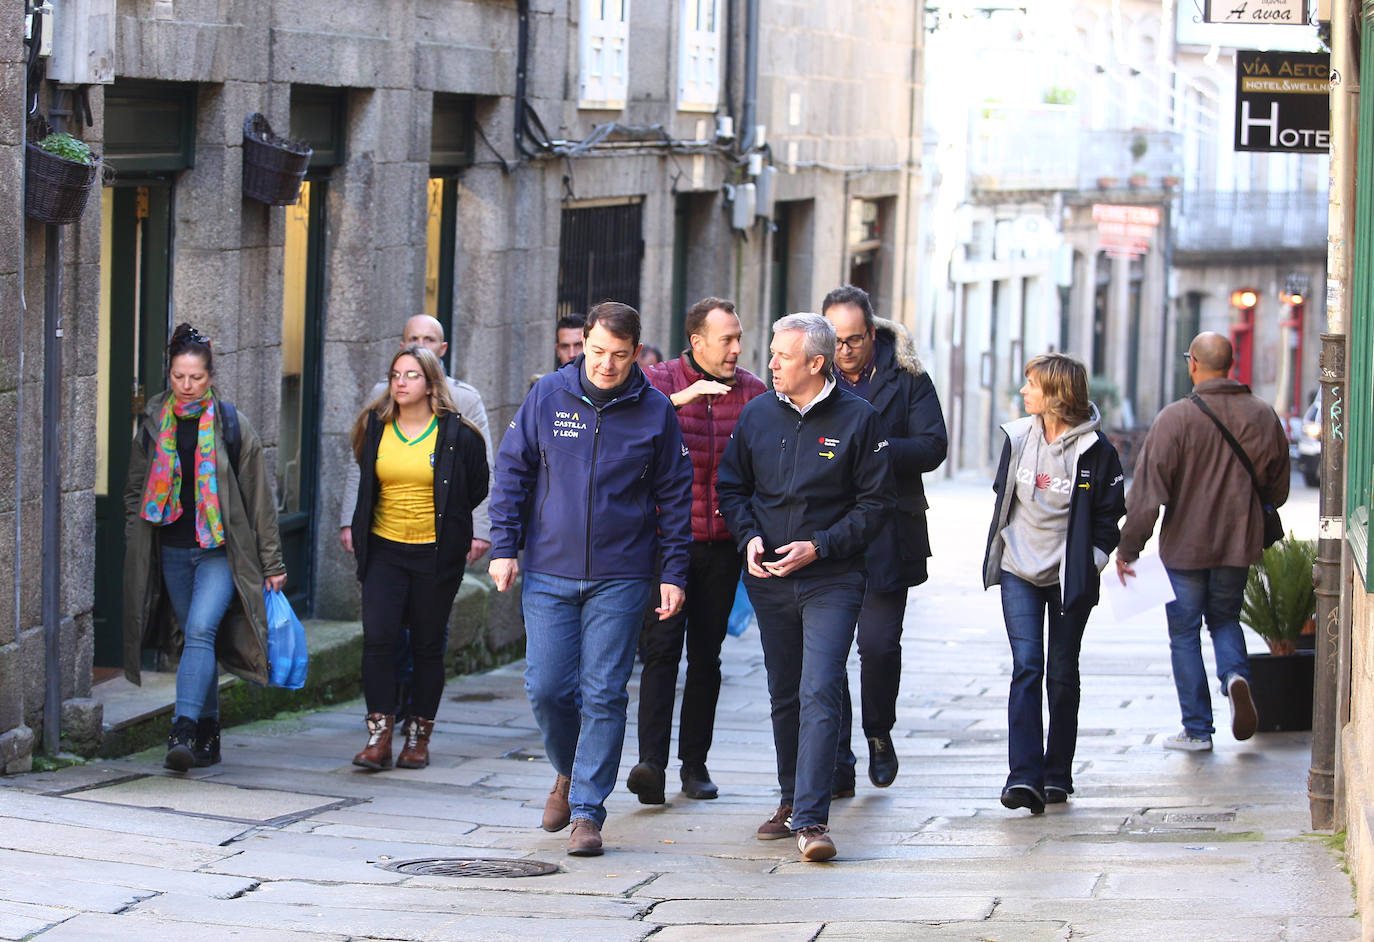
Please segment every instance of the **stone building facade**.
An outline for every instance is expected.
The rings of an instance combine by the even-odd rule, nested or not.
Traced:
[[[771,320],[786,311],[814,309],[824,292],[848,279],[866,284],[887,316],[914,317],[914,257],[923,39],[919,7],[890,0],[851,5],[773,0],[677,0],[659,5],[577,0],[364,0],[352,4],[218,3],[207,0],[84,0],[72,9],[112,14],[112,81],[85,87],[93,124],[68,123],[116,171],[62,236],[62,574],[59,699],[79,707],[96,680],[119,668],[123,474],[131,412],[164,384],[163,346],[172,325],[188,320],[215,342],[217,388],[255,423],[276,473],[278,505],[297,610],[324,618],[356,617],[357,585],[337,533],[349,430],[365,390],[381,375],[405,317],[427,310],[449,326],[451,370],[481,389],[498,436],[536,374],[552,367],[554,318],[609,296],[634,302],[644,313],[646,340],[676,352],[685,306],[706,293],[736,298],[747,329],[745,364],[762,371]],[[9,772],[27,767],[48,692],[41,596],[44,300],[45,226],[23,219],[24,1],[0,0],[0,232],[0,437],[0,571],[15,591],[0,620],[0,762]],[[314,150],[299,203],[281,209],[243,197],[243,122],[253,111]],[[40,112],[54,114],[55,83],[37,87]]]

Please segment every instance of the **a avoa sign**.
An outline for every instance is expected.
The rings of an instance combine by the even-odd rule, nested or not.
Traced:
[[[1308,0],[1207,0],[1204,12],[1204,22],[1211,23],[1264,25],[1302,25],[1308,22]]]

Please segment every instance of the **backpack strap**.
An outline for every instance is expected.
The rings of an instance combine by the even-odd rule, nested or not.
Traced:
[[[239,464],[242,442],[239,421],[236,408],[232,402],[220,399],[219,404],[221,411],[224,438],[231,467],[237,477],[239,470]]]
[[[1189,398],[1217,427],[1228,444],[1231,448],[1249,476],[1254,490],[1260,501],[1262,507],[1268,504],[1261,489],[1251,461],[1246,453],[1232,434],[1198,394],[1190,393]]]

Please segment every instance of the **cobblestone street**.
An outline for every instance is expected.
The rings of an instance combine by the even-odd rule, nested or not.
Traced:
[[[1214,693],[1218,732],[1215,753],[1165,752],[1159,742],[1180,726],[1162,618],[1115,626],[1105,605],[1090,619],[1082,658],[1083,698],[1074,799],[1038,817],[1002,809],[997,798],[1006,773],[1006,694],[1010,664],[997,593],[981,591],[979,571],[991,495],[985,484],[942,481],[931,488],[932,580],[913,592],[907,613],[904,674],[895,737],[902,770],[892,788],[875,790],[862,775],[867,752],[857,738],[861,775],[857,797],[835,802],[830,823],[840,855],[830,864],[800,864],[792,841],[758,842],[753,831],[778,802],[758,631],[725,642],[725,679],[710,768],[722,797],[702,803],[672,793],[664,806],[641,807],[622,785],[634,760],[634,694],[620,783],[609,804],[604,858],[565,857],[566,836],[538,829],[543,800],[553,779],[523,692],[519,664],[450,682],[433,736],[434,764],[422,771],[361,772],[348,762],[364,740],[360,702],[228,730],[223,764],[179,777],[162,772],[160,752],[0,780],[0,939],[181,941],[234,938],[270,942],[359,939],[516,940],[893,940],[1335,942],[1359,937],[1349,878],[1323,836],[1309,834],[1306,786],[1310,738],[1304,733],[1266,733],[1236,744],[1223,698]],[[510,879],[406,875],[384,865],[427,857],[529,858],[558,866],[552,875]],[[1284,520],[1300,534],[1315,527],[1315,492],[1297,486]]]

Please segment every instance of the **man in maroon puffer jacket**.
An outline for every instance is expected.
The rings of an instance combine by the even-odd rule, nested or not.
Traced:
[[[711,743],[721,679],[719,656],[743,560],[718,508],[716,482],[719,463],[745,403],[766,391],[760,379],[738,366],[742,330],[733,302],[708,296],[691,307],[684,322],[690,347],[679,358],[651,366],[645,371],[650,383],[672,400],[693,465],[692,524],[686,603],[677,615],[646,628],[638,714],[639,762],[628,775],[627,786],[643,804],[663,804],[677,675],[685,638],[688,662],[679,729],[679,754],[683,791],[689,798],[710,799],[718,796],[705,764]]]

